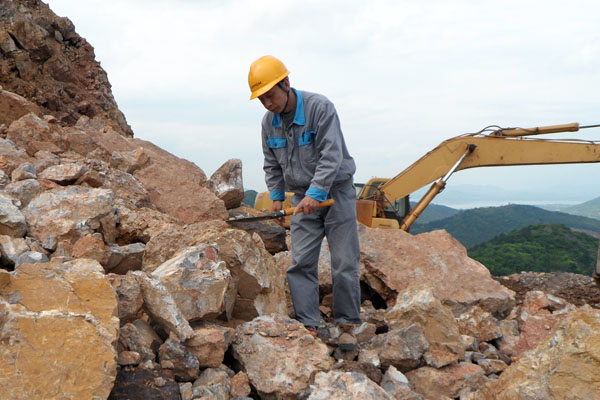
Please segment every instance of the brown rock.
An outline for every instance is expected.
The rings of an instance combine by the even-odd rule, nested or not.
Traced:
[[[123,351],[119,353],[117,360],[118,365],[124,366],[127,365],[135,365],[139,364],[142,360],[142,359],[141,355],[137,352],[133,351]]]
[[[21,255],[29,251],[30,249],[25,239],[21,238],[14,238],[10,236],[4,235],[0,235],[0,261],[3,266],[15,266],[18,259]]]
[[[37,175],[35,167],[29,161],[20,165],[12,171],[11,178],[13,182],[21,181],[27,179],[36,179]]]
[[[234,357],[241,363],[251,382],[261,396],[268,396],[285,399],[296,399],[307,395],[309,391],[309,379],[313,373],[330,369],[334,361],[329,357],[327,346],[321,342],[313,338],[299,322],[279,316],[269,317],[263,316],[237,327],[233,347]]]
[[[0,383],[3,398],[107,398],[112,388],[117,371],[116,354],[114,346],[118,336],[117,299],[99,263],[88,260],[75,260],[68,262],[52,262],[44,264],[25,264],[11,274],[0,274],[0,290],[0,311],[2,326],[0,337]]]
[[[83,115],[101,117],[122,134],[128,136],[133,134],[123,115],[118,109],[112,94],[106,73],[94,59],[94,49],[76,33],[73,25],[69,19],[57,17],[42,1],[26,1],[20,0],[3,3],[3,12],[0,16],[0,46],[3,50],[0,59],[0,84],[6,89],[14,92],[36,103],[45,114],[54,114],[62,123],[72,125]]]
[[[142,266],[142,263],[145,246],[143,243],[133,243],[125,246],[109,245],[108,248],[108,259],[105,265],[105,271],[120,274],[125,274],[130,271],[140,270]]]
[[[440,369],[436,369],[431,367],[424,367],[405,373],[408,379],[415,392],[422,394],[428,399],[438,399],[447,397],[452,398],[458,398],[462,393],[469,392],[474,392],[482,388],[487,381],[483,369],[477,365],[469,363],[461,362],[460,363],[447,366]]]
[[[128,205],[123,200],[117,199],[115,203],[117,207],[117,214],[119,219],[118,232],[118,242],[124,244],[138,242],[146,243],[159,232],[168,224],[172,225],[176,223],[176,219],[157,210],[145,207],[135,208]]]
[[[7,139],[11,140],[20,148],[25,149],[28,155],[32,156],[39,151],[45,151],[56,154],[65,150],[66,146],[59,131],[59,127],[49,124],[48,122],[34,114],[28,114],[10,124],[7,134]]]
[[[233,336],[233,329],[224,327],[214,326],[206,326],[194,329],[195,336],[184,343],[185,346],[198,358],[201,368],[211,367],[215,368],[222,364],[225,352],[231,343]]]
[[[107,249],[103,240],[97,236],[84,236],[76,241],[73,246],[72,253],[73,257],[78,258],[86,258],[95,260],[99,262],[100,264],[105,265],[108,259]]]
[[[78,163],[66,163],[49,167],[44,170],[39,174],[39,178],[49,180],[63,185],[72,184],[85,173],[86,169],[85,165]]]
[[[431,287],[414,287],[399,293],[395,306],[386,313],[386,321],[392,329],[398,329],[406,328],[413,324],[420,326],[429,345],[423,355],[427,365],[439,368],[464,358],[464,348],[456,320],[450,309],[442,305]]]
[[[248,375],[245,372],[241,371],[234,376],[230,379],[231,389],[230,394],[232,398],[241,397],[246,397],[250,395],[251,391],[251,387],[250,387]]]
[[[461,334],[469,335],[477,338],[482,341],[490,341],[499,338],[503,335],[502,332],[499,321],[488,312],[483,311],[480,307],[476,306],[456,318],[459,328]]]
[[[230,400],[230,390],[231,386],[229,378],[228,371],[223,368],[207,368],[202,372],[198,378],[193,384],[193,397],[200,399],[223,400]]]
[[[132,274],[122,275],[118,275],[111,273],[107,275],[107,276],[118,298],[118,314],[121,321],[124,322],[132,321],[137,318],[141,310],[143,303],[143,298],[141,288],[136,278]]]
[[[240,159],[230,159],[214,172],[210,179],[206,182],[205,186],[211,190],[217,197],[223,201],[227,209],[235,208],[240,206],[244,198],[244,193],[242,173],[242,163]]]
[[[394,301],[396,294],[410,287],[427,285],[432,287],[444,305],[450,306],[456,315],[475,305],[479,305],[482,309],[496,315],[501,314],[506,315],[514,304],[514,293],[495,281],[487,269],[483,265],[467,256],[466,249],[445,231],[434,231],[413,236],[409,233],[397,230],[373,229],[360,225],[359,233],[363,263],[367,271],[365,278],[374,289],[389,303]],[[378,283],[384,286],[379,287]]]
[[[142,320],[136,320],[135,323],[127,323],[120,328],[119,337],[119,343],[122,348],[135,352],[139,358],[135,364],[149,360],[154,360],[156,356],[155,354],[162,342],[157,334],[153,331],[149,325]]]
[[[4,191],[14,198],[18,200],[21,208],[26,207],[32,199],[42,192],[44,189],[40,183],[35,179],[27,179],[22,181],[14,182],[9,184],[5,187]]]
[[[568,314],[554,333],[533,350],[523,353],[518,360],[505,370],[497,381],[491,381],[481,393],[481,399],[492,397],[497,400],[505,400],[518,398],[561,399],[592,399],[600,397],[600,377],[597,372],[600,368],[600,313],[588,306],[584,306]]]
[[[175,336],[172,332],[169,337],[159,348],[159,355],[161,362],[162,369],[172,369],[176,379],[183,381],[191,381],[199,377],[200,372],[198,359],[184,346],[180,343],[176,335]]]
[[[10,125],[14,121],[27,114],[32,113],[36,114],[38,116],[42,116],[38,106],[30,102],[26,99],[14,93],[0,89],[0,124]],[[0,32],[0,38],[3,37],[9,39]]]

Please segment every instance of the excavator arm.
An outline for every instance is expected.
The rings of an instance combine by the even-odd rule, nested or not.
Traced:
[[[563,132],[571,132],[580,130],[579,123],[525,129],[500,129],[488,134],[476,133],[463,135],[444,141],[395,177],[384,182],[371,192],[371,196],[363,196],[368,188],[363,188],[357,203],[357,209],[360,221],[372,227],[374,219],[385,220],[382,210],[388,205],[439,179],[412,212],[406,216],[400,228],[406,231],[433,198],[444,188],[445,182],[453,172],[476,167],[497,166],[538,165],[600,162],[600,142],[574,139],[540,139],[528,137],[534,135]]]

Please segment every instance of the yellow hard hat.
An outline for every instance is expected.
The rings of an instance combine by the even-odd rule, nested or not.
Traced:
[[[248,82],[251,93],[250,101],[251,100],[260,96],[268,91],[279,82],[289,75],[290,73],[282,62],[273,56],[268,55],[260,58],[251,64],[248,76]]]

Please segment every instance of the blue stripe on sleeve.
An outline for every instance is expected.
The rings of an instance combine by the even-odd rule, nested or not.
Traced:
[[[311,197],[320,202],[322,202],[326,200],[327,196],[327,192],[324,191],[313,186],[310,186],[308,190],[306,191],[305,195]]]

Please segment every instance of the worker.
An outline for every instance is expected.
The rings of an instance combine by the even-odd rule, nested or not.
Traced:
[[[318,263],[322,239],[326,237],[330,249],[333,290],[333,317],[340,330],[338,345],[342,350],[354,350],[357,345],[353,331],[360,322],[359,245],[356,221],[356,193],[353,183],[353,176],[356,166],[346,147],[338,116],[333,104],[324,95],[298,90],[290,86],[289,71],[280,60],[272,56],[263,56],[251,64],[248,81],[251,92],[250,100],[258,98],[267,110],[262,121],[262,143],[266,184],[273,204],[272,211],[282,210],[286,190],[293,192],[292,203],[296,208],[290,219],[292,244],[292,264],[286,272],[296,318],[315,336],[320,325]],[[335,202],[333,206],[318,208],[318,203],[332,197]]]

